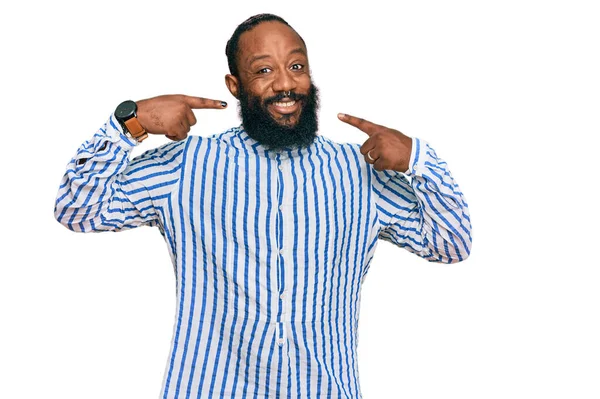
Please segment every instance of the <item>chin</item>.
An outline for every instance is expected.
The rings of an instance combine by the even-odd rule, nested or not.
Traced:
[[[300,114],[297,115],[293,114],[289,114],[287,115],[282,115],[278,117],[271,115],[276,123],[282,126],[289,127],[287,128],[292,128],[296,126],[297,125],[300,118]]]
[[[298,120],[296,118],[292,120],[293,119],[283,119],[278,120],[277,123],[282,126],[290,128],[294,128],[298,124]]]

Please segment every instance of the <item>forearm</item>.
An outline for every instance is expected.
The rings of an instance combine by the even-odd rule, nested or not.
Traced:
[[[468,207],[463,194],[448,168],[446,162],[439,158],[433,149],[425,141],[416,139],[415,144],[415,157],[408,174],[411,178],[411,185],[419,205],[421,238],[428,249],[440,262],[451,263],[462,261],[469,256],[471,248],[471,226]]]
[[[383,175],[387,180],[381,182],[383,188],[380,197],[380,214],[384,225],[379,237],[406,249],[430,261],[448,263],[456,263],[469,257],[471,246],[471,227],[468,206],[458,185],[452,176],[446,164],[424,140],[414,139],[409,170],[405,173],[384,170]]]
[[[125,196],[119,182],[119,176],[123,174],[129,163],[130,152],[136,143],[124,135],[113,114],[109,119],[96,133],[92,138],[81,145],[75,155],[68,164],[59,188],[55,205],[55,217],[61,224],[74,231],[85,232],[107,229],[102,227],[105,223],[110,225],[112,219],[120,218],[119,211],[123,213],[127,212]],[[119,225],[112,223],[112,227],[123,227],[125,221]],[[144,218],[144,214],[137,214],[136,218]]]

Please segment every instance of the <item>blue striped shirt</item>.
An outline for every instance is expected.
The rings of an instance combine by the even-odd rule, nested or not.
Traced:
[[[360,153],[360,143],[335,143],[320,134],[308,148],[270,151],[247,135],[242,126],[208,137],[193,136],[149,150],[130,161],[129,154],[136,144],[127,139],[112,114],[106,124],[81,147],[68,165],[56,198],[55,215],[60,223],[77,232],[118,231],[144,225],[158,227],[167,244],[176,274],[177,309],[172,341],[160,398],[362,398],[358,376],[357,339],[361,288],[379,239],[388,241],[430,261],[452,263],[466,259],[471,249],[471,229],[467,205],[446,164],[425,141],[414,138],[410,169],[405,173],[375,170]]]

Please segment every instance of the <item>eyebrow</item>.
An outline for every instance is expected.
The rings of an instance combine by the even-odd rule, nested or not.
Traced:
[[[270,58],[270,55],[263,55],[253,56],[249,57],[249,64],[251,64],[255,62],[256,61],[263,59]],[[299,47],[295,49],[291,51],[290,51],[289,55],[294,54],[298,54],[298,53],[303,55],[306,56],[306,52],[303,48]]]

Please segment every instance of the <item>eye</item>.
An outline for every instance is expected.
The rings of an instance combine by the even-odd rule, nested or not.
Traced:
[[[292,70],[302,70],[304,67],[304,65],[300,64],[293,64],[291,67]]]
[[[257,72],[260,74],[265,74],[271,71],[271,69],[266,67],[261,69]]]

